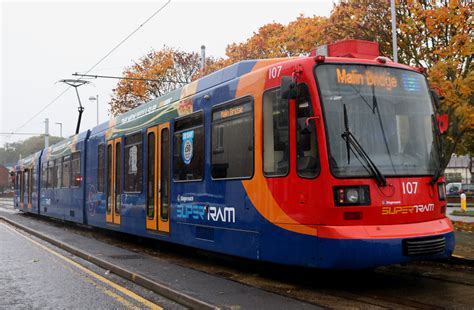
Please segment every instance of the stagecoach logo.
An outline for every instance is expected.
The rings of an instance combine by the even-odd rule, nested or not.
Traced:
[[[186,165],[190,165],[193,155],[193,148],[194,130],[189,131],[185,132],[182,135],[182,157],[183,161]]]
[[[387,205],[396,205],[401,204],[401,201],[392,201],[384,200],[383,199],[382,204]]]
[[[434,204],[430,203],[431,204],[422,204],[411,206],[391,206],[383,207],[382,210],[382,215],[389,215],[408,214],[412,214],[430,212],[434,211]]]
[[[194,201],[194,197],[192,196],[186,196],[178,195],[177,197],[177,201],[180,202],[192,202]]]
[[[235,223],[235,208],[231,207],[215,206],[208,206],[197,204],[178,204],[176,208],[177,212],[177,218],[182,219],[205,220],[214,222]]]

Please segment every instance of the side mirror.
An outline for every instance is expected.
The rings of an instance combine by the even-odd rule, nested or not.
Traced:
[[[449,123],[448,114],[445,114],[437,116],[437,120],[439,131],[440,134],[444,134],[447,132],[449,125]]]
[[[316,120],[320,118],[317,116],[313,116],[311,117],[306,118],[305,123],[306,127],[310,126],[309,125],[309,122],[312,120]]]
[[[432,97],[435,104],[436,109],[438,109],[440,108],[440,104],[441,100],[445,99],[444,98],[444,97],[438,95],[438,93],[433,89],[431,89],[430,92]]]
[[[283,76],[281,79],[280,91],[281,99],[295,99],[296,97],[296,85],[293,81],[292,77],[288,76]]]

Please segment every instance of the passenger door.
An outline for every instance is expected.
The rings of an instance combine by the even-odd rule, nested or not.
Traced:
[[[26,180],[27,184],[28,184],[27,188],[28,206],[27,204],[28,209],[32,209],[32,199],[33,181],[32,183],[33,175],[33,169],[29,169],[27,174],[28,176]]]
[[[106,197],[107,201],[106,206],[106,222],[112,224],[120,225],[121,221],[121,204],[122,182],[122,164],[121,155],[122,157],[121,147],[122,143],[120,137],[107,142],[107,168],[107,193]]]
[[[147,129],[147,163],[146,167],[147,175],[146,180],[147,184],[146,189],[146,227],[148,230],[169,233],[170,229],[169,221],[170,199],[170,138],[169,123]]]
[[[19,207],[22,211],[24,207],[24,200],[25,184],[25,180],[24,175],[25,177],[25,171],[21,171],[19,172],[20,180],[19,179],[20,187],[20,202]]]

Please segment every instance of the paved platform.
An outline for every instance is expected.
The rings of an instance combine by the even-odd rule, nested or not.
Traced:
[[[474,263],[474,233],[470,232],[455,232],[455,238],[456,246],[454,254],[458,257],[469,260],[473,265]]]
[[[463,210],[459,207],[448,207],[446,211],[446,215],[453,221],[459,222],[474,223],[474,217],[470,216],[459,216],[451,214],[454,211],[459,211]],[[467,209],[471,211],[474,210],[474,207],[468,207]]]
[[[58,241],[69,245],[79,250],[107,261],[114,265],[127,270],[139,276],[144,277],[168,287],[173,290],[185,293],[190,296],[216,306],[227,308],[262,309],[320,309],[312,304],[306,303],[229,280],[195,270],[173,264],[162,259],[130,251],[93,239],[82,236],[61,227],[57,227],[38,220],[34,217],[15,212],[6,212],[0,207],[0,216],[27,227]]]
[[[98,268],[91,270],[91,264],[79,259],[80,264],[89,264],[87,269],[71,258],[69,254],[39,239],[29,236],[5,223],[0,221],[0,268],[0,309],[125,309],[129,308],[138,309],[148,308],[157,310],[168,309],[185,309],[174,303],[167,301],[157,295],[153,295],[153,302],[141,296],[150,296],[150,292],[133,285],[134,293],[124,285],[113,282],[106,278],[111,276],[104,275],[105,270]]]

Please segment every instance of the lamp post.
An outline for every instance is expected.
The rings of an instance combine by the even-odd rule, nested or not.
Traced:
[[[94,96],[90,96],[89,99],[91,102],[96,101],[97,108],[96,115],[96,121],[98,126],[99,123],[99,95]]]
[[[45,148],[47,149],[49,146],[49,118],[45,118],[45,122],[44,120],[45,126],[45,135],[44,133],[45,141]]]
[[[398,61],[398,53],[397,42],[396,23],[396,15],[395,0],[391,0],[390,2],[391,6],[391,14],[392,34],[392,40],[393,56],[393,60],[396,64]]]
[[[62,139],[62,125],[64,125],[60,122],[58,122],[54,123],[60,126],[60,136]]]

